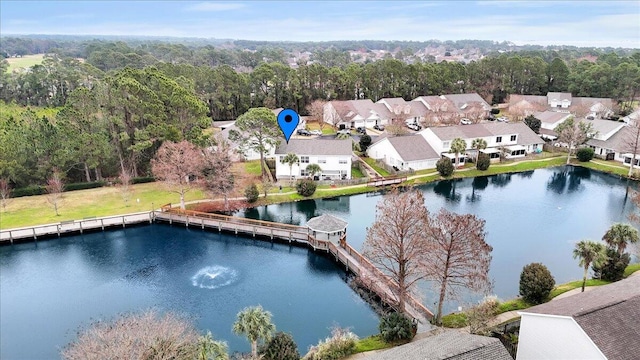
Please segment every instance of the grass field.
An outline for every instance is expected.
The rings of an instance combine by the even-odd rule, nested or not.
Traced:
[[[151,210],[167,203],[179,203],[179,195],[166,190],[161,183],[146,183],[132,186],[133,191],[127,204],[117,187],[110,187],[64,192],[62,203],[59,208],[60,216],[56,216],[51,204],[49,204],[45,195],[34,196],[11,199],[7,207],[7,211],[0,213],[0,229],[4,229],[51,223],[56,223],[61,221],[83,219],[84,217],[117,215]],[[205,194],[198,190],[194,190],[186,194],[186,200],[196,200],[205,198]]]
[[[390,174],[389,172],[377,165],[376,160],[371,158],[365,157],[363,157],[362,160],[363,160],[369,165],[377,172],[382,176],[389,176]]]
[[[11,72],[18,69],[24,68],[28,68],[37,64],[41,64],[43,60],[44,54],[36,54],[34,55],[26,55],[22,57],[12,58],[7,58],[9,65],[7,72]]]

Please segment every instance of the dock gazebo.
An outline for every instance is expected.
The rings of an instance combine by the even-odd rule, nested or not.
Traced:
[[[316,240],[330,241],[337,245],[344,246],[346,239],[346,228],[348,224],[347,222],[339,218],[329,214],[324,214],[308,220],[307,225],[309,236]]]

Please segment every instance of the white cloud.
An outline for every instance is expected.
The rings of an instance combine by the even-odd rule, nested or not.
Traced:
[[[198,3],[187,7],[185,10],[190,11],[216,12],[223,11],[235,10],[240,9],[245,7],[246,5],[242,3],[216,2],[201,2],[203,3]]]

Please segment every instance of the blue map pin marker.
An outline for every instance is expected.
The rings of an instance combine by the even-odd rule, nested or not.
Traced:
[[[299,114],[295,111],[291,109],[284,109],[278,114],[277,119],[278,124],[284,136],[287,143],[298,125],[300,120]]]

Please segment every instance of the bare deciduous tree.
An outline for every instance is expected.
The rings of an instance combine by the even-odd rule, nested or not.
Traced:
[[[474,123],[478,123],[482,120],[486,119],[488,115],[488,111],[484,109],[481,103],[475,101],[468,104],[468,105],[464,110],[464,116],[470,120]]]
[[[110,321],[97,321],[78,333],[78,338],[63,349],[61,355],[64,360],[122,359],[228,359],[227,347],[224,342],[214,341],[208,333],[204,338],[200,336],[192,323],[172,313],[167,313],[161,316],[152,311],[148,311],[140,314],[124,315]]]
[[[152,172],[157,179],[164,182],[167,187],[170,191],[178,193],[180,197],[180,203],[181,209],[185,209],[185,194],[189,191],[194,188],[196,184],[192,181],[192,177],[196,176],[201,173],[203,165],[203,159],[202,152],[194,145],[187,141],[183,141],[176,143],[166,140],[158,150],[155,158],[151,160]]]
[[[2,178],[0,178],[0,200],[1,206],[3,211],[6,211],[6,207],[8,204],[10,200],[12,193],[12,188],[10,184],[8,179]]]
[[[480,303],[472,307],[468,310],[466,312],[469,325],[469,329],[470,333],[475,334],[489,336],[491,321],[497,315],[499,302],[496,297],[487,297]]]
[[[637,157],[637,153],[640,152],[640,122],[636,121],[631,121],[624,131],[626,131],[626,135],[623,144],[624,150],[632,154],[632,157],[628,174],[629,178],[633,175],[634,167]]]
[[[223,195],[224,201],[224,205],[225,211],[229,211],[229,203],[228,198],[235,185],[235,177],[231,170],[233,164],[232,159],[232,150],[229,142],[220,136],[213,138],[214,145],[205,153],[204,178],[205,189],[210,192],[215,196]]]
[[[364,245],[364,255],[377,267],[390,277],[393,284],[393,290],[398,300],[400,310],[404,311],[405,300],[414,290],[418,281],[425,278],[426,273],[422,269],[422,259],[426,253],[426,239],[423,234],[428,222],[428,214],[422,193],[416,191],[404,192],[406,193],[393,192],[382,199],[377,205],[375,222],[367,231],[366,239]]]
[[[327,102],[323,100],[315,100],[309,104],[306,108],[310,118],[310,120],[318,123],[320,130],[322,130],[325,124],[324,119],[324,106]]]
[[[596,135],[592,124],[582,121],[575,120],[572,116],[557,126],[554,131],[558,134],[558,141],[568,144],[568,154],[566,163],[569,164],[572,151],[576,147],[583,144]]]
[[[542,103],[536,102],[530,102],[522,101],[510,106],[509,105],[508,113],[512,116],[513,120],[517,121],[521,121],[528,116],[533,114],[537,112],[546,110],[547,105]]]
[[[129,201],[131,197],[132,193],[132,177],[130,172],[126,170],[122,170],[119,175],[120,184],[118,185],[118,189],[126,206],[129,206]]]
[[[59,208],[62,202],[64,187],[64,182],[62,178],[62,174],[56,169],[54,169],[53,173],[47,180],[47,184],[45,187],[47,193],[46,197],[48,202],[53,206],[56,216],[59,216]]]
[[[428,228],[425,234],[429,243],[429,255],[424,257],[425,264],[424,268],[429,280],[433,281],[439,289],[439,297],[436,315],[436,322],[441,323],[442,308],[445,298],[457,297],[462,289],[481,292],[490,290],[492,285],[488,275],[491,258],[492,247],[485,242],[484,221],[471,214],[459,215],[442,209],[438,214],[429,218]]]

